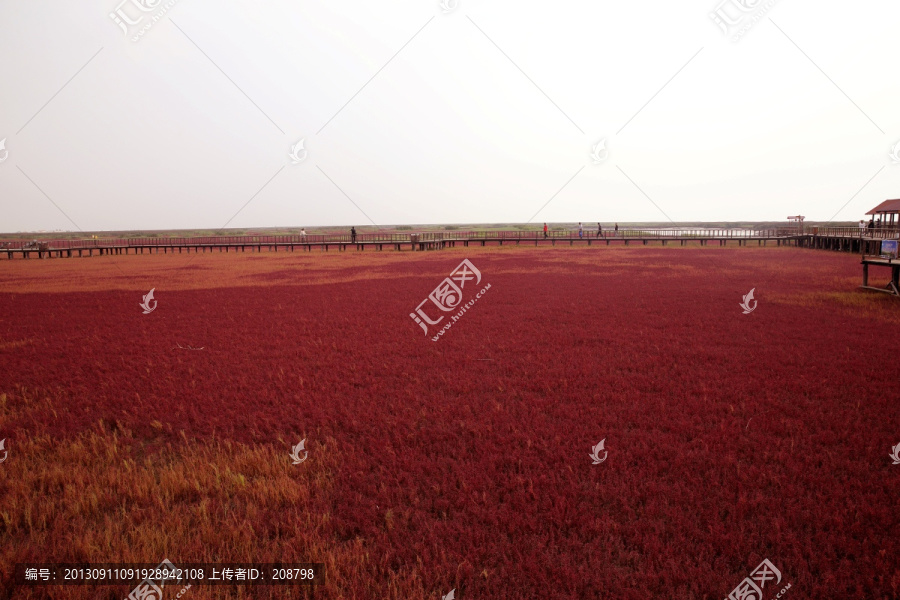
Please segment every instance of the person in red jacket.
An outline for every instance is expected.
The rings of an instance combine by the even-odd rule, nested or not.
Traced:
[[[548,237],[548,227],[546,223],[544,223],[543,230],[545,239],[546,238]]]

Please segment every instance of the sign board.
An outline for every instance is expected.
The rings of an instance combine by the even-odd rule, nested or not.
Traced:
[[[894,259],[898,259],[898,240],[883,240],[881,243],[881,255]]]

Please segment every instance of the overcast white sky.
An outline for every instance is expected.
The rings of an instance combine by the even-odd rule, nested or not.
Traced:
[[[777,220],[800,213],[814,220],[853,220],[885,198],[900,197],[900,166],[889,155],[900,138],[899,4],[894,0],[833,1],[777,0],[766,10],[758,0],[614,1],[450,0],[445,14],[438,0],[379,2],[177,0],[137,42],[131,41],[142,24],[130,26],[128,36],[109,16],[115,11],[145,25],[166,5],[158,0],[26,0],[1,0],[0,11],[0,140],[6,139],[0,165],[0,231],[145,229],[502,222]],[[718,7],[726,18],[756,23],[734,42],[709,17]],[[589,152],[603,138],[609,153],[596,165]],[[302,138],[307,155],[294,165],[288,152]]]

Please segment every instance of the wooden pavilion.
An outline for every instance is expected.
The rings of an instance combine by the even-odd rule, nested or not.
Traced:
[[[871,215],[874,220],[877,216],[876,227],[889,229],[900,228],[900,199],[886,200],[866,213],[866,215]]]
[[[863,284],[861,287],[865,289],[890,293],[896,296],[900,296],[900,261],[898,261],[898,237],[900,237],[900,199],[885,201],[866,213],[871,216],[873,223],[868,230],[868,237],[875,237],[874,241],[876,254],[868,254],[865,249],[868,245],[862,247]],[[868,285],[868,273],[870,265],[887,267],[891,269],[891,281],[883,288]]]

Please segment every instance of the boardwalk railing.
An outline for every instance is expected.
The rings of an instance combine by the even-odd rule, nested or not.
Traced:
[[[353,242],[350,234],[269,235],[169,237],[105,238],[98,239],[20,240],[0,242],[0,249],[21,250],[54,250],[104,248],[239,246],[320,244],[324,243],[349,244]],[[476,240],[503,240],[578,239],[578,229],[564,230],[555,229],[545,233],[541,230],[501,230],[420,232],[360,233],[355,237],[358,243],[408,244],[414,242],[430,242]],[[622,239],[762,239],[785,238],[800,235],[797,228],[784,227],[763,229],[651,228],[637,228],[603,229],[599,236],[596,229],[584,229],[583,238]],[[848,235],[840,232],[853,230],[853,235],[859,235],[855,228],[826,228],[821,235]],[[874,230],[874,237],[895,237],[897,229]],[[867,236],[872,236],[873,230],[867,230]]]
[[[772,229],[705,229],[701,228],[643,229],[621,228],[617,231],[610,228],[598,233],[597,229],[584,228],[583,237],[600,238],[699,238],[732,238],[737,239],[767,237],[785,237],[798,234],[796,228]],[[542,239],[546,236],[543,231],[489,230],[490,231],[466,232],[451,231],[443,233],[445,239],[450,240],[473,239],[486,239],[490,240],[501,239],[518,239],[527,240]],[[579,238],[577,229],[570,230],[548,230],[546,237],[558,239]]]
[[[875,239],[896,239],[900,233],[900,228],[896,227],[867,228],[861,229],[858,227],[826,227],[820,228],[815,232],[809,232],[815,235],[834,237],[861,237]]]

